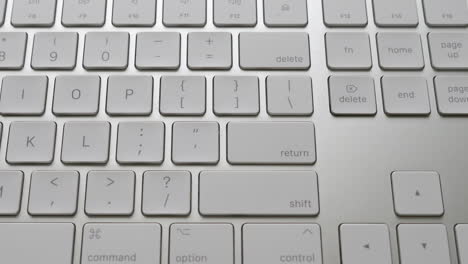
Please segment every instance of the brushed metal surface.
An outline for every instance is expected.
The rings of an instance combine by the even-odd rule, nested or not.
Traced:
[[[458,223],[468,223],[468,190],[468,119],[464,117],[442,118],[437,112],[432,78],[437,75],[467,75],[467,72],[436,72],[431,68],[426,36],[427,32],[467,32],[467,29],[430,29],[424,24],[421,1],[417,0],[420,24],[416,29],[383,29],[374,26],[371,1],[367,1],[369,22],[366,28],[349,29],[325,28],[322,17],[321,0],[308,0],[309,23],[306,29],[284,28],[267,29],[263,24],[263,2],[258,0],[258,25],[254,28],[215,28],[212,21],[212,1],[208,0],[208,22],[206,28],[165,28],[162,23],[162,0],[158,0],[156,26],[152,28],[114,28],[111,23],[112,4],[108,4],[106,25],[101,28],[64,28],[61,24],[62,1],[58,2],[56,24],[51,30],[80,32],[78,59],[78,67],[72,74],[90,74],[81,67],[83,49],[84,33],[88,31],[107,31],[112,30],[130,32],[131,36],[130,68],[122,72],[92,72],[101,76],[102,84],[99,114],[95,117],[79,117],[73,118],[55,117],[51,112],[54,76],[70,72],[42,71],[33,71],[30,66],[33,32],[48,31],[49,29],[34,28],[14,29],[28,32],[29,36],[25,70],[0,72],[0,76],[26,74],[47,74],[51,81],[48,93],[46,114],[41,117],[1,117],[3,132],[0,150],[0,170],[24,170],[25,177],[22,208],[18,217],[0,217],[0,222],[74,222],[77,227],[75,246],[75,264],[80,263],[82,227],[86,222],[156,222],[162,224],[162,263],[167,263],[169,226],[173,222],[231,222],[235,228],[235,264],[241,264],[241,227],[244,222],[304,222],[319,223],[322,229],[323,249],[323,263],[340,263],[338,229],[340,223],[384,223],[389,225],[392,249],[393,263],[399,263],[396,228],[399,223],[444,223],[448,229],[452,264],[458,264],[454,232],[454,225]],[[261,120],[290,121],[312,120],[316,126],[317,162],[314,166],[232,166],[226,162],[226,145],[222,143],[219,166],[175,166],[170,160],[170,136],[166,136],[165,162],[159,166],[120,166],[115,161],[117,126],[120,121],[163,120],[167,125],[166,135],[170,135],[173,121],[219,121],[221,130],[220,142],[226,142],[226,123],[235,119],[239,121],[257,121]],[[315,170],[318,175],[320,203],[320,214],[316,217],[273,217],[257,218],[201,217],[198,211],[198,173],[202,170]],[[240,71],[238,60],[238,51],[234,49],[233,69],[229,71],[211,72],[191,71],[186,67],[187,33],[201,31],[228,31],[233,33],[233,48],[238,46],[238,33],[255,31],[296,32],[305,30],[309,33],[311,46],[311,68],[307,71],[274,72],[258,71]],[[105,166],[65,166],[60,161],[60,148],[56,149],[55,162],[50,166],[8,166],[5,161],[8,129],[10,122],[18,120],[54,120],[57,124],[57,143],[62,141],[63,123],[71,119],[76,121],[105,120],[112,123],[111,161]],[[111,74],[151,74],[157,79],[163,75],[205,75],[207,79],[207,113],[202,117],[162,117],[157,110],[151,116],[130,118],[110,117],[105,113],[105,80]],[[75,218],[63,217],[53,218],[29,216],[26,212],[31,171],[44,169],[77,170],[81,175],[79,195],[78,213]],[[433,170],[440,173],[446,214],[441,217],[402,218],[396,216],[393,210],[390,173],[395,170]],[[89,217],[84,214],[85,180],[87,171],[96,169],[115,170],[134,170],[136,174],[136,210],[132,217]],[[145,217],[141,212],[142,173],[147,170],[190,170],[193,178],[192,211],[190,217]],[[312,117],[290,118],[284,117],[272,118],[267,115],[265,102],[265,76],[282,74],[295,75],[309,75],[313,80],[314,103],[314,113]],[[375,78],[378,113],[375,117],[335,117],[329,112],[327,77],[333,74],[358,75],[370,75]],[[259,76],[260,80],[261,110],[258,117],[216,117],[212,110],[212,77],[218,74]],[[432,114],[426,118],[407,118],[389,117],[384,114],[379,78],[383,76],[424,76],[428,81]],[[420,72],[382,72],[378,66],[375,33],[392,31],[417,32],[421,34],[426,68]],[[137,71],[133,65],[136,32],[175,31],[182,33],[182,68],[177,71]],[[331,72],[326,68],[324,38],[325,32],[369,32],[374,66],[370,72]],[[13,0],[8,2],[6,22],[1,31],[14,30],[9,23]],[[155,92],[155,110],[158,109],[159,93]]]

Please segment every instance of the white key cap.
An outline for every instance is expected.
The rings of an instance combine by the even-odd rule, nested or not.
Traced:
[[[239,59],[240,67],[244,70],[306,70],[310,68],[310,61],[309,38],[308,34],[301,32],[283,32],[267,33],[243,32],[239,34]]]
[[[135,175],[135,173],[131,171],[89,171],[87,178],[85,213],[89,215],[131,215],[134,210]]]
[[[267,26],[272,27],[305,27],[308,22],[308,15],[307,0],[263,0],[264,8],[264,21]]]
[[[395,211],[398,216],[440,216],[444,214],[444,208],[439,174],[435,172],[411,171],[397,171],[392,173],[392,182]]]
[[[122,70],[128,68],[129,34],[125,32],[90,32],[86,34],[83,61],[84,68],[88,70],[102,70],[106,69],[111,70]]]
[[[0,102],[0,112],[4,115],[31,115],[38,116],[43,114],[45,110],[48,82],[48,78],[45,76],[24,76],[17,75],[13,76],[6,76],[3,78]]]
[[[227,158],[229,163],[237,165],[244,164],[254,165],[263,164],[313,164],[316,162],[315,141],[315,128],[313,122],[229,122],[227,126]]]
[[[377,33],[377,41],[379,60],[380,67],[385,70],[422,70],[425,65],[420,36],[416,33]]]
[[[387,77],[383,76],[381,80],[382,92],[385,113],[389,115],[429,115],[431,111],[429,100],[429,96],[426,79],[419,77]]]
[[[67,76],[57,76],[55,82],[53,106],[52,110],[55,115],[62,115],[66,116],[73,115],[78,115],[93,116],[97,114],[99,110],[100,88],[101,78],[96,75],[71,75]]]
[[[81,253],[82,259],[81,264],[107,263],[110,264],[128,263],[143,264],[160,264],[161,254],[161,238],[162,232],[160,224],[146,223],[120,223],[104,224],[93,223],[84,225],[83,232],[83,245]]]
[[[28,209],[29,214],[34,215],[50,215],[71,216],[75,214],[77,210],[79,179],[79,173],[76,171],[36,171],[32,173]]]
[[[112,22],[114,26],[129,26],[150,27],[154,25],[156,20],[156,0],[147,0],[143,1],[133,0],[113,0],[113,7]]]
[[[257,0],[226,0],[222,1],[214,0],[213,5],[214,12],[213,19],[214,24],[219,27],[226,27],[230,26],[241,27],[239,26],[252,27],[257,24]]]
[[[363,27],[367,25],[367,15],[366,0],[322,0],[323,6],[323,10],[324,22],[326,26],[333,27]]]
[[[162,76],[160,83],[160,113],[163,115],[173,115],[202,116],[206,111],[206,81],[205,77],[197,76]]]
[[[259,114],[259,82],[258,77],[250,76],[215,76],[213,80],[213,110],[216,115],[221,116],[254,116]]]
[[[373,0],[374,12],[374,17],[376,25],[383,27],[415,27],[419,24],[418,13],[417,7],[416,0],[395,0],[391,1],[385,0]]]
[[[369,70],[372,66],[372,61],[369,35],[366,33],[346,33],[335,32],[325,34],[327,65],[332,70]]]
[[[172,224],[170,227],[169,263],[182,263],[229,264],[234,264],[234,227],[230,224],[223,224]]]
[[[392,264],[391,250],[390,243],[389,231],[387,226],[383,224],[344,224],[340,226],[341,256],[343,264],[373,264],[377,263],[382,264]]]
[[[70,223],[0,223],[0,246],[2,254],[0,254],[0,263],[22,264],[33,263],[62,264],[73,264],[73,257],[75,233],[75,226]]]
[[[150,76],[138,76],[123,75],[119,76],[111,76],[108,78],[107,89],[107,101],[106,112],[110,115],[128,115],[133,116],[138,115],[147,116],[151,114],[153,109],[153,78]]]
[[[55,16],[57,0],[13,0],[13,7],[11,19],[11,24],[16,27],[34,26],[39,27],[52,27],[55,21]]]
[[[460,224],[455,227],[456,234],[457,244],[459,259],[460,264],[467,264],[468,262],[468,224]]]
[[[24,68],[25,55],[27,42],[27,34],[23,32],[0,32],[0,70],[6,69],[17,70]]]
[[[4,23],[5,19],[6,8],[7,0],[0,0],[0,25],[1,27]]]
[[[199,27],[203,27],[206,23],[206,7],[207,9],[206,0],[195,0],[185,1],[163,0],[163,21],[164,25],[169,27],[174,26],[182,26]]]
[[[185,216],[189,215],[191,211],[191,174],[187,171],[146,171],[143,176],[143,185],[142,208],[143,214],[150,216],[166,216],[170,215]]]
[[[180,33],[172,32],[142,32],[137,34],[136,39],[136,55],[135,64],[136,68],[141,70],[160,69],[175,70],[180,67],[181,37]]]
[[[109,156],[110,137],[111,127],[109,122],[83,122],[75,121],[65,123],[63,132],[62,153],[61,158],[63,163],[70,164],[103,164],[107,163]]]
[[[468,77],[464,76],[436,76],[434,79],[435,91],[437,102],[438,110],[440,114],[445,115],[468,115]]]
[[[320,227],[316,224],[245,224],[242,229],[243,263],[248,264],[268,263],[272,264],[289,263],[305,263],[322,264],[322,259],[321,234]]]
[[[319,211],[318,189],[317,176],[315,172],[311,171],[201,171],[199,179],[199,210],[202,215],[209,216],[226,216],[230,215],[241,216],[313,216],[318,215]]]
[[[21,202],[21,198],[23,186],[23,171],[0,171],[0,216],[13,216],[18,214],[20,210]]]
[[[56,123],[51,121],[39,121],[29,122],[17,121],[11,123],[10,127],[6,157],[7,162],[11,164],[50,164],[54,159],[55,146],[56,128]]]
[[[374,81],[371,77],[357,76],[330,76],[329,81],[330,107],[332,114],[337,115],[375,115],[377,111]]]
[[[31,67],[36,70],[56,69],[65,70],[71,70],[75,68],[76,62],[78,43],[78,34],[75,32],[40,32],[35,34],[31,63]]]
[[[116,160],[122,164],[161,164],[164,159],[165,126],[163,122],[120,122],[118,129],[117,149]]]
[[[219,161],[219,138],[220,130],[218,122],[174,122],[172,129],[172,161],[176,164],[217,164]]]
[[[225,32],[197,32],[188,34],[188,53],[187,66],[193,70],[209,69],[220,70],[229,70],[232,66],[232,34]]]
[[[398,236],[401,264],[451,264],[450,255],[447,235],[447,231],[444,225],[438,224],[400,224],[398,227]]]
[[[422,0],[423,4],[426,22],[427,25],[434,27],[450,27],[459,26],[461,27],[468,26],[468,3],[464,0]]]
[[[312,81],[308,76],[268,76],[266,81],[267,83],[267,110],[269,115],[274,116],[310,116],[313,112]]]
[[[433,68],[440,70],[468,70],[468,33],[447,33],[429,33],[428,37],[430,53],[431,60]]]
[[[105,21],[106,10],[106,6],[107,0],[63,0],[62,24],[65,26],[76,27],[74,26],[95,27],[99,27],[104,25]]]

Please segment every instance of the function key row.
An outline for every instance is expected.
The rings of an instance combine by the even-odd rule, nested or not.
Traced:
[[[241,236],[242,264],[271,263],[309,263],[322,264],[322,231],[320,225],[313,223],[246,223],[239,228]],[[162,246],[162,226],[157,223],[88,223],[83,226],[81,256],[81,264],[101,262],[114,264],[127,260],[132,263],[141,264],[152,263],[161,264]],[[5,263],[29,263],[34,262],[56,264],[72,264],[76,227],[70,223],[0,223],[0,245],[5,252],[0,256],[0,260]],[[192,223],[178,223],[169,225],[168,258],[171,263],[204,263],[208,264],[233,263],[236,249],[234,241],[236,231],[233,224],[223,222],[206,224]],[[338,229],[340,250],[339,254],[344,263],[356,263],[369,264],[374,263],[389,264],[393,263],[392,250],[389,227],[385,224],[341,224]],[[444,224],[399,224],[396,229],[397,240],[398,244],[397,249],[402,263],[446,264],[451,262],[448,230]],[[454,229],[458,254],[461,264],[465,264],[467,259],[468,229],[467,224],[457,224]],[[21,254],[22,250],[27,252],[37,250],[33,260],[30,254]],[[57,254],[48,254],[56,250]]]
[[[13,4],[11,24],[16,27],[52,27],[55,23],[57,0],[11,0]],[[63,0],[62,25],[66,27],[102,27],[106,21],[106,14],[107,0]],[[153,27],[156,22],[156,0],[113,0],[112,13],[112,24],[117,27]],[[204,27],[207,22],[207,0],[195,0],[185,1],[163,0],[163,24],[168,27]],[[264,0],[264,24],[270,27],[304,27],[308,24],[307,4],[306,0]],[[254,27],[257,23],[257,0],[230,0],[228,1],[213,1],[213,23],[219,27]],[[6,0],[0,0],[0,16],[3,24]]]

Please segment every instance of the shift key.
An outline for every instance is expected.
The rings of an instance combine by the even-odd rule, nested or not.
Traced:
[[[281,32],[267,33],[245,32],[239,34],[239,57],[240,67],[244,70],[252,70],[256,69],[271,70],[306,70],[310,68],[309,37],[307,33],[299,32]]]
[[[228,162],[234,165],[238,165],[243,164],[247,165],[270,164],[276,165],[281,164],[300,164],[311,165],[316,162],[315,133],[314,123],[310,122],[230,122],[227,126],[227,156]]]

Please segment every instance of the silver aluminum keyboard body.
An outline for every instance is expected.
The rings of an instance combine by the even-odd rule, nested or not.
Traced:
[[[45,114],[37,117],[2,116],[3,129],[0,152],[0,170],[23,170],[24,176],[21,212],[15,217],[0,217],[0,222],[16,223],[25,222],[71,222],[76,225],[73,263],[80,263],[83,224],[104,222],[121,223],[160,223],[162,227],[161,263],[168,263],[169,228],[172,223],[232,223],[235,231],[234,240],[235,264],[242,264],[242,225],[246,223],[317,223],[321,227],[323,263],[340,263],[339,225],[346,223],[383,223],[389,226],[393,264],[399,263],[399,252],[397,240],[397,224],[425,224],[432,223],[443,224],[447,227],[451,261],[455,264],[459,262],[454,228],[456,224],[468,223],[468,210],[466,204],[468,200],[468,163],[467,156],[468,136],[468,120],[464,117],[444,117],[438,113],[432,80],[436,75],[452,76],[467,75],[466,71],[437,72],[431,66],[426,35],[430,32],[468,32],[466,28],[429,28],[425,23],[421,1],[417,1],[419,21],[418,28],[378,28],[374,22],[372,1],[367,1],[368,25],[364,28],[332,28],[324,26],[321,1],[307,1],[309,24],[304,28],[268,28],[263,24],[263,2],[258,0],[258,22],[255,28],[222,28],[214,26],[212,17],[213,11],[212,1],[207,1],[207,25],[202,28],[178,27],[164,27],[162,22],[163,0],[158,0],[157,5],[156,25],[151,28],[126,27],[118,29],[111,24],[112,4],[108,2],[106,24],[101,28],[64,28],[61,23],[62,0],[57,2],[57,13],[55,25],[51,28],[15,28],[10,25],[12,1],[8,1],[5,23],[1,28],[2,32],[24,31],[29,34],[24,69],[20,71],[2,71],[0,75],[47,75],[50,83],[60,74],[88,74],[99,75],[102,81],[99,113],[93,117],[59,117],[52,114],[53,87],[49,84]],[[199,214],[198,174],[206,170],[273,170],[277,171],[300,170],[315,170],[318,176],[320,211],[317,216],[292,217],[281,216],[269,217],[204,217]],[[230,121],[314,121],[316,137],[317,161],[315,165],[232,165],[227,162],[226,147],[226,125]],[[309,32],[311,68],[306,71],[240,71],[238,56],[238,33],[243,32],[284,32]],[[35,170],[77,170],[81,176],[77,212],[74,217],[33,217],[28,214],[30,175]],[[184,217],[160,217],[144,216],[141,211],[142,175],[147,170],[191,171],[192,177],[191,215]],[[440,176],[445,211],[442,217],[398,217],[394,212],[391,175],[392,171],[408,171],[437,171]],[[86,175],[91,170],[130,170],[135,172],[135,210],[131,216],[112,216],[90,217],[85,214]],[[219,163],[215,165],[175,165],[171,160],[171,124],[176,121],[218,121],[221,130]],[[65,121],[108,121],[112,127],[109,163],[103,165],[65,165],[60,161],[63,126]],[[9,126],[12,121],[55,121],[57,125],[55,159],[51,165],[8,165],[5,160]],[[118,123],[124,121],[150,121],[163,121],[166,125],[164,162],[160,165],[119,165],[115,158]],[[106,112],[105,80],[111,75],[142,75],[152,75],[155,81],[154,106],[153,113],[147,117],[110,117]],[[298,76],[308,75],[312,78],[314,110],[312,117],[272,117],[266,112],[265,77],[283,74]],[[212,78],[218,75],[257,76],[260,81],[260,112],[258,116],[232,117],[218,117],[213,112]],[[377,115],[370,117],[348,116],[339,118],[330,113],[328,86],[328,79],[330,75],[372,76],[376,84]],[[427,79],[431,111],[428,117],[390,117],[383,112],[382,93],[379,82],[380,76],[419,76]],[[207,80],[206,111],[204,116],[162,116],[159,112],[159,77],[166,76],[189,75],[205,76]],[[87,71],[82,66],[84,35],[90,31],[108,31],[129,32],[131,37],[128,68],[124,71]],[[79,32],[77,67],[72,72],[62,71],[33,71],[30,66],[34,32],[63,31]],[[178,71],[139,71],[134,66],[136,33],[150,31],[181,32],[181,65]],[[193,71],[187,68],[187,33],[200,31],[219,32],[231,32],[233,37],[233,68],[228,71]],[[426,65],[423,71],[384,71],[379,68],[375,36],[377,32],[415,32],[421,35],[424,60]],[[327,32],[367,32],[370,37],[373,66],[370,71],[332,71],[327,69],[324,36]]]

